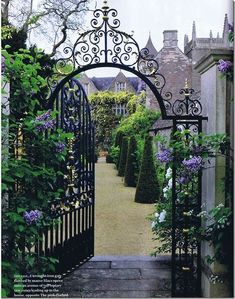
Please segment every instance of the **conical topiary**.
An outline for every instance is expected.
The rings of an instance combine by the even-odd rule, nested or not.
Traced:
[[[127,156],[128,144],[128,139],[127,137],[123,137],[122,142],[121,150],[120,155],[119,165],[118,172],[118,176],[124,176],[125,172],[126,160]]]
[[[135,187],[136,185],[136,177],[138,172],[137,153],[137,145],[136,140],[134,136],[132,136],[129,143],[127,155],[125,171],[125,177],[124,182],[126,186]]]
[[[118,158],[117,161],[116,165],[117,169],[119,169],[119,165],[121,153],[122,141],[124,136],[125,136],[123,132],[122,131],[118,131],[116,135],[115,142],[115,146],[119,146],[120,149],[120,153]]]
[[[135,197],[135,202],[144,203],[152,203],[156,202],[159,198],[160,194],[160,190],[155,167],[154,162],[153,152],[152,145],[152,138],[151,136],[147,136],[145,140],[144,150],[143,155],[140,171],[137,185]]]

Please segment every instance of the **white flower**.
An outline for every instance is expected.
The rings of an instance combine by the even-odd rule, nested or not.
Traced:
[[[154,215],[157,219],[159,217],[159,213],[156,212]]]
[[[169,167],[167,170],[166,174],[165,178],[166,176],[166,179],[170,179],[172,176],[172,169]]]
[[[159,223],[164,222],[165,221],[166,211],[164,210],[160,213],[159,218]]]
[[[168,199],[168,194],[167,194],[169,190],[169,188],[167,185],[164,189],[163,187],[163,194],[164,198]]]
[[[168,187],[171,188],[172,188],[172,177],[168,182]]]
[[[155,226],[156,224],[156,223],[154,220],[151,225],[152,230]]]

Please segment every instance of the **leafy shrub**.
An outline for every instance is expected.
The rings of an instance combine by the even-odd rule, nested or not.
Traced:
[[[152,142],[152,137],[150,136],[146,136],[145,141],[143,157],[137,185],[135,197],[135,201],[141,203],[152,203],[156,202],[159,198],[160,192],[159,184],[157,179],[155,166],[154,163],[153,153]]]
[[[9,199],[9,207],[4,208],[2,217],[3,233],[5,239],[2,258],[4,271],[2,281],[3,293],[7,296],[12,295],[14,274],[36,273],[38,274],[54,272],[57,260],[52,257],[39,256],[31,250],[41,235],[41,231],[52,225],[53,221],[49,215],[48,205],[62,194],[63,190],[59,189],[58,181],[63,177],[63,173],[59,170],[64,163],[66,152],[66,141],[71,135],[53,127],[53,132],[48,129],[48,138],[45,138],[45,128],[52,128],[57,112],[43,111],[43,104],[39,101],[42,89],[46,86],[46,82],[40,74],[44,72],[39,61],[42,57],[36,48],[33,56],[29,50],[22,50],[12,55],[5,50],[1,52],[5,58],[5,67],[3,79],[3,84],[10,81],[11,87],[9,100],[2,104],[3,108],[10,106],[10,115],[2,113],[2,125],[5,136],[2,140],[2,152],[5,158],[2,163],[2,196]],[[22,254],[26,246],[27,250],[22,260]],[[33,217],[29,224],[29,214]]]
[[[126,165],[125,170],[125,177],[124,181],[126,186],[135,187],[136,185],[138,170],[137,151],[137,144],[134,136],[133,135],[130,139],[128,149]]]
[[[131,114],[129,117],[122,119],[118,128],[117,132],[118,134],[118,131],[122,131],[126,136],[138,135],[143,139],[151,128],[154,123],[159,117],[160,113],[148,109],[142,106],[138,106],[138,107],[135,113]]]
[[[120,154],[120,150],[119,146],[111,146],[109,153],[110,156],[113,162],[110,163],[115,163],[117,165],[119,158]]]
[[[127,104],[129,100],[137,101],[138,97],[132,93],[124,91],[117,92],[105,91],[102,92],[98,92],[90,95],[89,100],[93,109],[93,120],[96,127],[96,142],[99,147],[103,150],[107,150],[110,146],[112,142],[112,132],[117,126],[122,118],[126,117],[122,115],[116,115],[112,109],[114,105],[119,104]]]
[[[125,172],[126,160],[127,156],[128,144],[128,139],[127,137],[123,137],[121,151],[120,155],[120,159],[118,171],[118,176],[124,176]]]

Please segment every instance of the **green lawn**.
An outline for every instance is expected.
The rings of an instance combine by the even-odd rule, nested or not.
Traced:
[[[96,165],[96,213],[95,236],[95,255],[148,255],[153,251],[154,243],[152,239],[151,225],[150,221],[145,217],[154,211],[153,204],[140,204],[134,202],[135,188],[129,187],[125,187],[123,183],[123,178],[117,176],[117,172],[114,168],[114,164],[106,164],[104,158],[100,158],[99,161]]]

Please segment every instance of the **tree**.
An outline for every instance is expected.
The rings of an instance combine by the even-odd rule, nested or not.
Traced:
[[[53,57],[57,53],[57,49],[65,42],[70,43],[70,33],[80,29],[87,11],[89,11],[89,5],[92,0],[40,0],[42,1],[30,0],[23,1],[15,0],[3,0],[2,15],[3,18],[17,28],[27,34],[29,41],[37,39],[43,36],[44,43],[46,38],[50,44],[51,49],[50,56]],[[36,3],[39,3],[36,9],[35,10]]]
[[[146,136],[145,141],[143,157],[137,185],[135,197],[135,201],[141,203],[153,203],[157,201],[160,195],[160,191],[159,184],[157,178],[154,162],[152,144],[152,137],[150,136]]]
[[[133,135],[130,139],[130,140],[128,148],[126,165],[125,170],[125,177],[124,181],[126,186],[135,187],[136,185],[136,177],[138,173],[138,169],[137,152],[137,145],[136,140],[134,136]]]
[[[118,172],[118,176],[124,176],[125,170],[126,160],[127,156],[128,144],[128,139],[127,137],[123,137],[121,150],[120,157]]]

